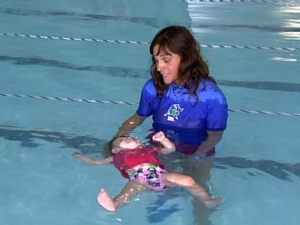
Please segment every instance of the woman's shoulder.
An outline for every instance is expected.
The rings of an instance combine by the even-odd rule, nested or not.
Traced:
[[[156,93],[157,91],[156,92],[156,88],[155,84],[154,79],[151,79],[147,81],[144,86],[143,89],[144,93],[146,91],[152,93]]]
[[[149,79],[145,84],[144,86],[147,87],[154,87],[155,89],[155,83],[154,79]]]
[[[226,98],[225,95],[217,84],[210,80],[203,80],[205,81],[201,82],[199,90],[199,93],[201,97],[201,99],[206,98],[212,99],[216,99],[216,98],[223,101],[225,100],[226,102]]]

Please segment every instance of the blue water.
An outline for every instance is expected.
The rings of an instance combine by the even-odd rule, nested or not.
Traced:
[[[300,182],[300,138],[299,120],[300,110],[300,58],[299,1],[263,1],[229,2],[213,1],[209,2],[164,0],[144,1],[131,0],[99,1],[94,0],[84,1],[35,1],[31,0],[24,2],[4,0],[0,4],[0,152],[0,222],[7,225],[28,224],[171,224],[265,225],[300,224],[298,191]],[[135,112],[142,87],[149,77],[148,69],[150,64],[149,43],[157,31],[166,26],[174,24],[190,27],[201,44],[203,53],[209,62],[211,73],[217,80],[227,97],[230,110],[228,127],[222,141],[218,144],[215,165],[209,172],[199,165],[184,165],[185,159],[170,161],[170,165],[175,171],[188,173],[210,188],[212,195],[225,197],[225,202],[215,210],[207,210],[184,191],[176,189],[166,193],[147,193],[137,196],[132,203],[115,213],[107,212],[97,204],[96,196],[103,186],[114,196],[126,182],[115,168],[108,166],[99,167],[87,166],[71,156],[74,151],[80,151],[92,157],[102,157],[102,147],[116,132],[121,123]],[[152,125],[150,118],[134,132],[137,137],[144,138]]]

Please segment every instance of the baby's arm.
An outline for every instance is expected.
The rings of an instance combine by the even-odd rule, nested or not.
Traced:
[[[111,160],[112,162],[112,157],[110,157],[102,159],[97,160],[95,159],[90,158],[85,155],[78,152],[74,152],[73,155],[75,157],[79,159],[87,164],[92,165],[101,165],[110,164]]]
[[[176,148],[173,142],[170,141],[165,135],[162,131],[160,131],[153,135],[152,139],[155,141],[160,142],[158,143],[162,144],[163,148],[161,149],[161,153],[164,154],[168,154],[174,152]]]

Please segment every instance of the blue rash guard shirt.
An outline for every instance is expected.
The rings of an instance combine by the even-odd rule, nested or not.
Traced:
[[[209,80],[202,81],[197,92],[199,99],[198,104],[196,97],[189,94],[189,91],[185,88],[174,83],[170,84],[168,89],[161,99],[158,97],[153,78],[144,85],[142,92],[140,102],[137,112],[139,116],[147,117],[152,115],[153,119],[153,127],[156,132],[163,131],[170,140],[175,142],[177,151],[189,154],[194,153],[199,145],[206,139],[208,135],[207,131],[224,131],[227,125],[228,109],[226,98],[218,86],[213,82]],[[185,146],[181,150],[180,146]]]

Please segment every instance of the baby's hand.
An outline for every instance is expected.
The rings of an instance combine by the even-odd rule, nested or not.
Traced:
[[[153,135],[152,139],[155,141],[161,141],[165,138],[165,134],[161,131],[159,132],[157,132],[157,133]]]
[[[78,157],[82,156],[82,154],[78,152],[74,152],[73,155],[74,157]]]

